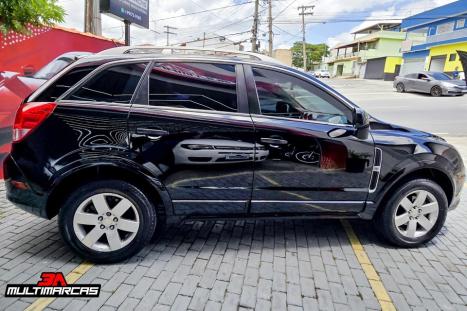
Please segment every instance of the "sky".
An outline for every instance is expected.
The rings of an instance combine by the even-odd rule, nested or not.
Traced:
[[[272,0],[272,8],[274,40],[274,48],[289,48],[296,42],[302,40],[301,23],[297,8],[302,5],[314,5],[313,14],[306,16],[306,41],[313,43],[325,43],[332,46],[352,39],[351,32],[371,23],[375,23],[375,19],[387,20],[404,18],[432,8],[452,2],[455,0],[294,0]],[[254,1],[246,0],[149,0],[150,18],[150,30],[132,26],[131,31],[131,45],[146,44],[166,45],[166,37],[163,26],[168,25],[175,27],[177,35],[171,36],[171,44],[195,40],[202,38],[205,31],[206,37],[215,36],[224,36],[229,39],[236,42],[245,40],[244,44],[246,51],[251,48],[249,41],[253,21]],[[62,6],[66,12],[65,21],[62,26],[84,30],[84,0],[58,0],[58,4]],[[123,22],[102,14],[102,27],[104,36],[120,40],[124,38]],[[266,48],[268,38],[267,19],[267,1],[260,0],[260,13],[259,38],[261,42],[261,48]],[[178,16],[195,12],[219,8],[231,6],[226,8],[203,13],[180,17]]]

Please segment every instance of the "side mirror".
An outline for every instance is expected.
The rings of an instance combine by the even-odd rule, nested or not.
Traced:
[[[369,115],[364,110],[360,108],[356,108],[354,112],[354,123],[356,130],[355,136],[360,139],[364,140],[368,138],[369,133],[370,125]]]
[[[35,70],[34,66],[30,65],[27,65],[22,67],[23,73],[24,76],[28,77],[34,75],[35,71]]]

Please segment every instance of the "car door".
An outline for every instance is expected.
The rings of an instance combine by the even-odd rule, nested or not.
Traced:
[[[416,83],[416,87],[415,90],[419,92],[428,93],[430,92],[432,84],[431,81],[427,75],[422,73],[418,75],[418,78],[415,83]]]
[[[352,109],[318,83],[290,71],[256,66],[245,68],[250,95],[250,109],[255,128],[255,137],[257,150],[251,207],[251,213],[255,214],[286,213],[290,214],[325,213],[357,213],[363,209],[368,195],[375,151],[372,136],[361,137],[352,124],[353,114]]]
[[[154,61],[132,107],[129,119],[129,126],[132,158],[152,172],[164,186],[172,201],[175,215],[225,215],[246,213],[251,196],[255,147],[253,123],[248,112],[242,65],[224,63],[187,61]]]
[[[412,91],[414,90],[418,75],[419,74],[409,74],[405,76],[404,76],[403,80],[405,89],[405,91]]]

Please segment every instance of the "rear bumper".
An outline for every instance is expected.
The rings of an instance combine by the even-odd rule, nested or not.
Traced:
[[[16,206],[30,213],[43,218],[48,218],[47,211],[47,196],[36,192],[27,183],[21,171],[11,156],[7,156],[4,162],[5,183],[6,191],[6,198]]]

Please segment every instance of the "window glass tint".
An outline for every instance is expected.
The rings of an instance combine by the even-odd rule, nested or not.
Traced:
[[[57,73],[67,66],[72,62],[72,59],[68,58],[59,58],[49,63],[33,75],[34,78],[41,79],[49,79],[51,78]]]
[[[311,120],[339,124],[351,124],[352,116],[352,112],[335,98],[322,90],[298,78],[282,73],[271,70],[254,68],[253,71],[259,99],[261,114],[268,115]]]
[[[149,104],[155,106],[166,106],[183,108],[237,112],[236,81],[235,66],[227,64],[173,63],[158,63],[152,68],[149,79]]]
[[[77,90],[70,95],[67,99],[86,101],[92,101],[109,102],[129,104],[139,81],[146,67],[147,63],[139,63],[137,64],[131,64],[117,65],[104,70],[94,76]]]
[[[97,68],[97,65],[95,66],[78,67],[73,69],[61,77],[54,83],[41,93],[35,101],[54,101],[72,86],[83,78],[92,71]]]

